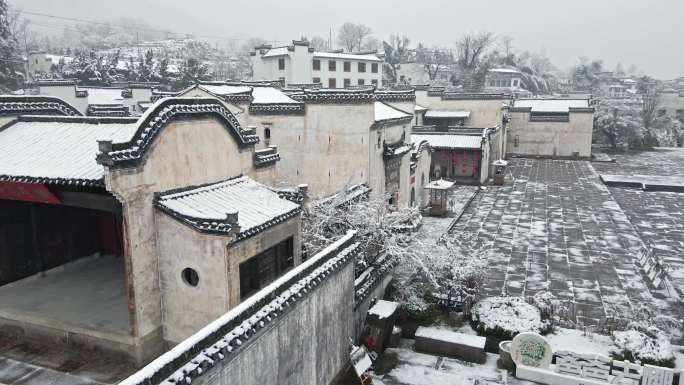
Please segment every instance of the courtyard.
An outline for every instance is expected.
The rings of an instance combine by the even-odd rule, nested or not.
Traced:
[[[626,189],[608,188],[600,181],[595,162],[520,158],[511,161],[504,186],[491,186],[479,193],[448,235],[472,252],[486,254],[491,266],[483,295],[490,296],[506,294],[530,297],[541,291],[549,291],[572,306],[572,315],[579,323],[598,324],[611,317],[629,318],[638,306],[646,305],[664,314],[681,317],[684,310],[678,301],[653,289],[634,261],[641,251],[644,243],[652,240],[657,247],[671,251],[669,260],[674,268],[673,276],[679,276],[682,261],[681,248],[684,234],[681,230],[682,207],[677,193],[644,193],[640,195]],[[645,168],[642,174],[656,172],[656,168]],[[660,231],[657,226],[667,227],[669,231]],[[629,162],[630,167],[637,167],[635,162]]]

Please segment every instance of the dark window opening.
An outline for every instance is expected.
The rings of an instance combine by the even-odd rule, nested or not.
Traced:
[[[374,73],[378,73],[378,64],[376,63],[372,63],[371,66],[371,72]]]
[[[329,61],[328,62],[328,70],[331,71],[336,71],[336,61],[331,61],[333,60]]]
[[[266,127],[264,130],[264,141],[266,146],[268,147],[270,144],[271,135],[271,131],[269,127]]]
[[[350,72],[351,70],[351,62],[346,61],[344,62],[343,63],[343,71],[346,72]]]
[[[284,58],[280,58],[279,60],[278,58],[278,66],[279,70],[284,70],[285,68],[285,60]]]
[[[363,79],[358,79],[357,84],[359,85],[363,85],[365,84],[365,80]]]
[[[315,84],[321,83],[321,78],[319,77],[314,77],[313,79],[313,83],[317,83]]]
[[[371,82],[371,84],[377,86],[378,82],[377,79],[372,79]]]
[[[240,272],[240,298],[244,299],[253,294],[276,279],[294,266],[293,237],[288,239],[240,264],[239,268]]]
[[[336,79],[334,78],[329,78],[328,84],[328,88],[332,89],[335,88],[336,88]]]
[[[343,82],[344,82],[344,87],[346,88],[350,86],[351,84],[351,80],[347,78],[345,78]]]
[[[320,69],[320,60],[318,59],[314,59],[313,62],[313,70],[315,71],[319,71]]]
[[[361,73],[365,73],[366,71],[366,63],[359,62],[358,65],[358,72]]]

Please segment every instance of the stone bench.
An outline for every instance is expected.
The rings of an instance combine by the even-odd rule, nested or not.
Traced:
[[[470,362],[484,364],[486,360],[485,346],[486,338],[478,336],[465,334],[442,329],[427,327],[419,327],[415,334],[415,350],[421,352],[455,358]]]

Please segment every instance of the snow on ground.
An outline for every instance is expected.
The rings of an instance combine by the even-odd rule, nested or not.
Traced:
[[[396,357],[397,365],[387,373],[383,375],[376,375],[373,383],[388,385],[436,385],[473,384],[475,380],[485,381],[484,384],[501,384],[520,385],[533,383],[517,380],[504,370],[497,368],[498,355],[488,354],[486,363],[482,365],[465,362],[455,359],[414,352],[413,347],[413,340],[402,340],[402,345],[398,348],[387,349],[384,355],[390,355]]]
[[[592,333],[585,333],[581,330],[560,328],[556,328],[554,332],[545,336],[554,351],[562,350],[585,354],[601,354],[605,356],[609,356],[609,352],[613,343],[611,337]]]
[[[677,315],[683,308],[651,293],[644,277],[633,261],[642,246],[642,235],[629,214],[613,195],[612,190],[603,185],[591,163],[584,161],[513,159],[509,165],[510,175],[504,186],[493,186],[476,197],[449,235],[454,240],[474,250],[484,250],[490,262],[484,296],[508,295],[528,297],[546,289],[560,299],[573,303],[576,318],[591,324],[610,315],[629,317],[637,303],[655,307],[664,314]]]

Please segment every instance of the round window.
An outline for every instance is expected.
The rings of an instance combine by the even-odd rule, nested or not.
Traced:
[[[199,277],[197,271],[191,268],[185,268],[182,272],[182,278],[185,283],[189,285],[194,287],[198,285],[199,281]]]

